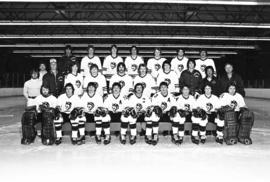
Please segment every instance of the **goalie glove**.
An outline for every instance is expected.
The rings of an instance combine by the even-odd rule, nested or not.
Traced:
[[[71,111],[70,115],[69,119],[70,117],[70,120],[74,120],[78,117],[80,112],[79,108],[75,108]]]
[[[146,117],[150,117],[152,115],[153,109],[153,108],[149,106],[149,107],[146,108],[146,112],[145,115]]]
[[[226,112],[233,111],[233,110],[230,106],[226,105],[227,106],[223,106],[217,110],[217,114],[218,114],[220,120],[224,120],[225,116],[225,114]]]
[[[127,106],[122,112],[122,113],[124,117],[128,117],[130,115],[129,110],[129,108]]]
[[[129,112],[132,117],[133,118],[137,118],[137,114],[134,108],[130,108],[129,111]]]
[[[60,108],[58,107],[56,107],[55,110],[55,120],[59,120],[59,119],[61,116]]]
[[[202,120],[205,120],[207,116],[206,113],[207,112],[202,109],[199,109],[199,115]]]
[[[193,109],[192,112],[193,116],[196,118],[200,118],[200,115],[198,107],[197,109]]]
[[[177,113],[177,107],[176,106],[172,106],[169,112],[169,116],[171,117],[175,117]]]
[[[163,116],[162,115],[162,111],[161,107],[157,106],[154,106],[153,112],[159,117]]]
[[[186,113],[186,111],[181,109],[179,110],[178,111],[178,112],[180,116],[181,118],[182,116],[182,118],[187,116]]]

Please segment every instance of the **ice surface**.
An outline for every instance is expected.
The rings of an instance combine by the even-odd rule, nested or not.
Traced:
[[[7,100],[0,99],[0,181],[51,181],[59,180],[78,181],[82,180],[87,181],[174,181],[254,181],[269,181],[270,159],[270,126],[269,121],[270,105],[268,100],[248,99],[247,102],[250,108],[255,111],[256,121],[252,134],[254,144],[250,146],[246,146],[239,144],[234,146],[220,145],[216,144],[213,137],[208,137],[206,144],[197,146],[190,142],[190,137],[186,135],[184,144],[180,146],[176,146],[171,143],[169,137],[160,136],[160,143],[156,146],[150,146],[144,143],[143,137],[138,139],[138,143],[133,146],[128,145],[122,146],[117,137],[112,137],[112,143],[107,146],[95,144],[94,138],[87,137],[86,145],[76,146],[71,145],[69,137],[65,136],[62,146],[43,146],[38,138],[34,144],[27,146],[20,145],[20,124],[19,120],[23,107],[23,98],[10,98]],[[7,117],[4,115],[15,115],[12,117]]]

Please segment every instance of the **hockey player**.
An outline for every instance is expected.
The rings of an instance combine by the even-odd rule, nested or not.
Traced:
[[[208,122],[214,123],[217,125],[217,129],[216,134],[217,134],[216,139],[217,142],[221,144],[223,143],[223,136],[224,120],[219,120],[221,119],[217,116],[217,112],[220,108],[221,107],[219,98],[216,96],[212,94],[212,89],[211,85],[205,85],[203,89],[204,89],[204,94],[200,96],[197,100],[197,107],[198,107],[206,112],[206,118],[200,118],[199,127],[200,125],[200,140],[203,145],[206,141],[206,126]]]
[[[62,140],[62,124],[66,122],[70,122],[72,127],[72,133],[71,140],[73,145],[77,144],[78,132],[78,122],[79,122],[75,115],[72,114],[72,111],[76,108],[80,107],[79,103],[80,99],[77,95],[74,94],[75,89],[71,83],[69,83],[64,86],[65,93],[61,95],[58,97],[57,106],[56,108],[61,112],[61,117],[57,118],[54,122],[56,133],[56,138],[57,136],[55,143],[57,145],[61,144]]]
[[[136,122],[140,116],[141,116],[145,113],[146,109],[146,108],[150,106],[150,101],[148,97],[147,97],[143,94],[144,88],[142,83],[137,83],[134,88],[134,94],[130,96],[130,97],[125,103],[123,107],[124,107],[123,114],[121,118],[121,129],[120,142],[123,144],[127,143],[126,142],[126,134],[128,126],[129,124],[130,130],[130,144],[134,144],[136,143],[136,139],[137,131]]]
[[[125,62],[124,62],[126,66],[127,70],[127,74],[133,77],[138,74],[138,69],[139,65],[144,63],[143,58],[140,56],[138,56],[138,50],[136,46],[132,46],[131,49],[131,55],[126,57]]]
[[[191,95],[190,94],[189,86],[185,85],[182,88],[181,92],[182,94],[178,97],[176,99],[178,112],[180,116],[179,121],[178,119],[179,125],[177,129],[177,123],[172,129],[174,134],[176,134],[178,130],[179,134],[179,140],[174,140],[180,144],[183,142],[184,134],[184,126],[185,122],[192,122],[192,124],[192,125],[196,127],[192,127],[192,130],[195,132],[192,132],[192,135],[194,135],[198,134],[198,124],[193,122],[194,121],[196,121],[192,115],[192,110],[196,108],[196,102],[195,98]]]
[[[252,144],[252,141],[250,137],[251,130],[254,122],[254,117],[252,112],[248,110],[243,97],[242,95],[236,92],[236,85],[232,83],[232,84],[229,85],[228,89],[228,93],[224,93],[221,97],[221,100],[222,106],[226,106],[230,108],[230,110],[234,112],[235,116],[232,118],[228,116],[226,118],[226,112],[225,115],[225,130],[226,136],[225,140],[227,144],[236,144],[237,140],[242,143],[245,144]]]
[[[97,83],[95,82],[89,82],[86,91],[82,97],[80,106],[81,105],[85,114],[85,118],[80,119],[80,123],[89,122],[95,122],[96,134],[95,139],[97,144],[100,144],[102,141],[101,135],[102,129],[102,123],[108,123],[103,125],[104,127],[105,136],[104,140],[104,144],[109,144],[111,140],[110,133],[109,125],[108,124],[110,120],[110,116],[106,113],[106,109],[104,107],[103,99],[101,95],[97,93]],[[80,131],[80,135],[84,135],[84,131]]]
[[[159,88],[160,88],[160,92],[156,94],[152,97],[152,101],[151,103],[152,109],[147,108],[147,117],[145,118],[146,124],[146,143],[155,145],[158,143],[158,139],[159,121],[168,121],[170,122],[175,116],[177,111],[176,105],[176,101],[174,96],[168,92],[168,86],[167,82],[161,82]],[[169,111],[172,111],[172,113],[169,114]],[[173,110],[176,111],[176,112],[173,112]]]
[[[33,106],[34,104],[33,102],[35,98],[39,95],[40,95],[40,89],[43,81],[39,80],[39,72],[36,70],[34,69],[30,71],[31,79],[27,81],[24,83],[23,94],[26,100],[26,106]]]
[[[188,60],[187,67],[188,69],[183,71],[180,78],[179,83],[180,88],[181,90],[183,86],[186,85],[188,86],[190,90],[190,94],[196,97],[194,98],[196,98],[200,95],[201,91],[200,87],[201,85],[202,79],[201,75],[199,71],[195,69],[196,64],[194,60]]]
[[[218,97],[220,96],[221,92],[220,93],[221,87],[220,80],[215,77],[214,74],[214,70],[212,66],[208,66],[205,68],[206,76],[202,81],[201,84],[201,88],[202,92],[204,92],[204,88],[206,85],[210,85],[212,89],[212,94],[216,95]]]
[[[178,49],[177,55],[176,57],[172,59],[171,64],[172,70],[176,73],[178,78],[180,78],[182,72],[187,69],[187,65],[188,59],[185,55],[185,53],[183,49]]]
[[[96,64],[97,65],[99,70],[101,70],[102,69],[101,62],[99,57],[95,55],[95,50],[94,46],[90,45],[87,48],[88,55],[82,58],[81,63],[81,69],[80,67],[81,72],[84,77],[88,75],[90,72],[90,68],[92,64]]]
[[[90,74],[84,78],[84,81],[83,86],[84,90],[85,90],[90,82],[94,82],[95,83],[97,87],[95,92],[102,96],[105,94],[107,94],[107,89],[106,80],[104,76],[98,70],[98,66],[96,64],[92,64],[90,67]]]
[[[200,53],[200,59],[195,60],[196,65],[195,69],[199,71],[201,74],[203,79],[204,78],[206,77],[205,68],[208,66],[212,66],[214,70],[214,76],[218,75],[216,73],[216,69],[215,64],[213,60],[214,59],[211,59],[207,57],[207,52],[204,50],[203,49]]]
[[[112,45],[111,48],[111,55],[110,55],[106,57],[105,58],[103,63],[103,67],[105,70],[103,73],[104,75],[113,75],[117,73],[117,69],[116,69],[118,64],[121,62],[123,62],[123,59],[119,56],[118,55],[118,49],[116,45]],[[110,81],[109,76],[108,76],[107,79],[108,81],[109,79]]]
[[[170,62],[166,60],[166,61],[163,62],[162,66],[162,70],[159,74],[157,78],[157,85],[160,85],[160,83],[166,81],[168,85],[168,89],[169,93],[174,94],[178,94],[179,92],[179,80],[176,73],[175,72],[171,70],[171,66]]]
[[[65,78],[64,84],[66,85],[67,83],[71,83],[73,85],[74,89],[75,89],[74,94],[80,96],[83,94],[83,77],[81,73],[78,73],[78,65],[77,63],[73,63],[71,66],[71,70],[70,72]]]
[[[121,92],[124,97],[127,97],[132,90],[132,78],[128,75],[126,73],[126,68],[125,64],[121,62],[117,66],[117,74],[113,75],[110,81],[110,91],[111,89],[113,84],[116,82],[120,83],[121,87]]]
[[[154,58],[150,58],[147,63],[147,67],[151,74],[155,80],[155,82],[157,78],[159,73],[160,73],[163,62],[167,59],[161,57],[161,49],[159,48],[155,48],[154,53]]]
[[[140,64],[138,70],[138,74],[134,79],[133,84],[134,86],[139,83],[142,83],[144,87],[144,95],[148,97],[153,96],[156,91],[153,88],[156,84],[154,79],[153,78],[150,74],[147,74],[147,68],[145,64]]]

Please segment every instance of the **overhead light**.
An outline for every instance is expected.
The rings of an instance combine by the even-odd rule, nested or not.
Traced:
[[[254,37],[234,36],[173,36],[155,36],[135,35],[129,35],[128,37],[125,35],[120,35],[122,36],[116,35],[102,35],[104,36],[96,35],[2,35],[1,34],[0,39],[153,39],[162,40],[166,39],[171,40],[212,40],[233,41],[270,41],[270,37]]]

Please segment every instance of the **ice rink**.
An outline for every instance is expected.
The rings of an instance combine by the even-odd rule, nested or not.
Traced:
[[[69,136],[65,136],[63,144],[59,146],[43,146],[38,138],[35,143],[29,146],[24,146],[20,144],[20,119],[24,106],[24,99],[21,97],[10,97],[6,98],[0,98],[0,174],[2,181],[55,181],[55,179],[73,181],[161,181],[237,181],[269,181],[270,157],[270,100],[250,98],[246,100],[248,107],[255,112],[255,123],[252,133],[253,145],[249,146],[238,144],[234,146],[220,145],[216,144],[213,137],[209,137],[206,144],[197,146],[191,143],[189,135],[185,137],[184,145],[178,146],[172,144],[169,137],[160,136],[160,143],[156,146],[150,146],[144,143],[143,138],[139,138],[138,142],[134,146],[126,145],[122,146],[117,138],[113,137],[110,145],[106,146],[102,145],[98,145],[94,142],[94,138],[87,137],[87,141],[85,145],[79,146],[73,146],[70,142]]]

